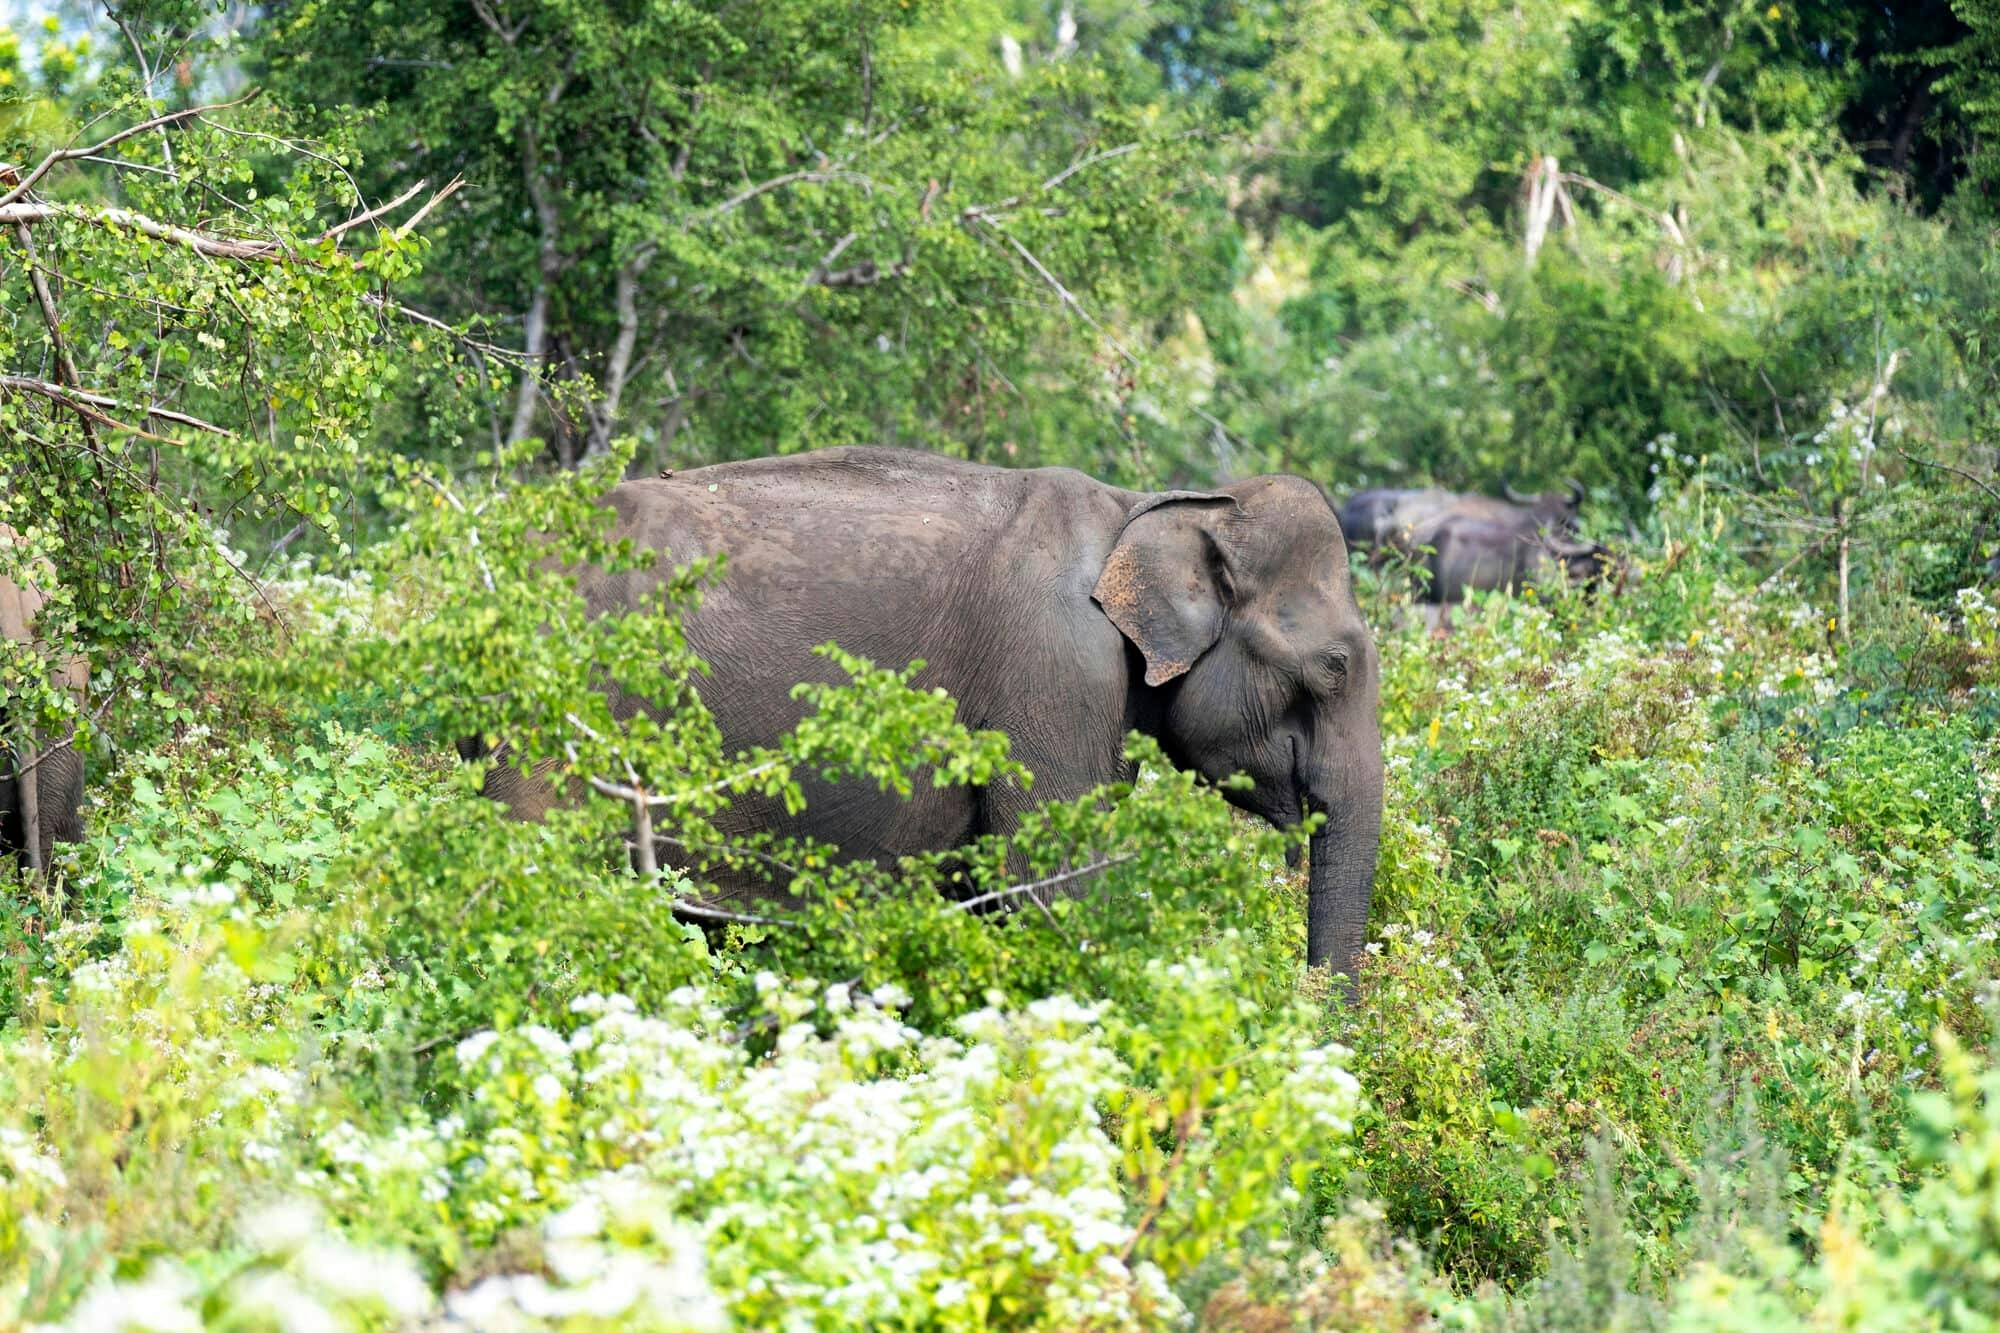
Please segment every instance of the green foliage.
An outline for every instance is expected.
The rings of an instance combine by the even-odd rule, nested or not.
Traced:
[[[282,6],[257,43],[273,86],[294,103],[372,110],[357,131],[368,163],[466,181],[418,296],[449,317],[525,325],[531,358],[551,357],[546,411],[530,397],[505,406],[509,444],[543,424],[563,462],[596,455],[629,430],[654,466],[843,443],[895,440],[986,455],[1123,466],[1118,437],[1134,431],[1129,370],[1113,358],[1123,336],[1099,327],[1154,315],[1162,295],[1153,264],[1183,231],[1170,197],[1190,156],[1184,119],[1159,101],[1141,101],[1130,69],[1102,39],[1115,14],[1083,10],[1084,49],[1057,46],[1047,18],[1016,18],[1016,6],[791,2],[742,11],[714,5],[416,6],[386,22],[379,4],[321,2]],[[560,398],[591,376],[574,421]],[[454,422],[433,442],[453,444]]]
[[[314,969],[332,1004],[325,1020],[331,1057],[360,1066],[379,1064],[386,1087],[401,1094],[411,1086],[423,1057],[481,1026],[562,1022],[572,1001],[587,992],[614,989],[650,1006],[685,984],[710,979],[724,966],[709,954],[699,928],[675,921],[674,902],[691,884],[635,882],[622,866],[607,865],[588,821],[563,813],[544,825],[517,824],[488,801],[419,791],[349,842],[331,864],[331,876],[345,891],[322,907],[331,916]]]
[[[760,1323],[779,1299],[829,1325],[918,1316],[966,1328],[1090,1317],[1129,1326],[1166,1322],[1218,1278],[1254,1265],[1260,1283],[1312,1281],[1325,1262],[1290,1245],[1307,1176],[1339,1162],[1359,1101],[1345,1051],[1324,1042],[1318,1010],[1265,981],[1264,945],[1224,931],[1184,961],[1143,963],[1144,1009],[1056,997],[971,1008],[933,1038],[902,1022],[899,987],[781,977],[707,949],[620,873],[589,873],[562,827],[510,828],[372,740],[332,730],[299,764],[379,783],[327,782],[314,806],[351,844],[281,908],[271,889],[296,880],[294,863],[258,852],[272,819],[292,821],[254,761],[234,784],[193,780],[161,786],[138,819],[188,824],[176,857],[125,866],[122,932],[104,949],[75,927],[52,938],[47,966],[69,998],[38,998],[35,1024],[0,1046],[0,1081],[13,1115],[0,1126],[0,1285],[9,1318],[85,1318],[130,1302],[224,1318],[413,1319],[446,1304],[476,1321],[587,1309],[629,1326],[712,1327],[721,1316]],[[444,1071],[414,1100],[409,1064],[383,1058],[442,1014],[477,1014],[501,1028],[422,1044]],[[133,787],[164,766],[137,756]],[[507,929],[521,932],[519,949],[489,949]]]
[[[1150,959],[1191,952],[1213,939],[1221,921],[1253,942],[1236,983],[1261,1003],[1279,1004],[1292,986],[1286,961],[1303,947],[1303,898],[1276,872],[1285,838],[1269,828],[1246,825],[1217,795],[1166,764],[1155,743],[1135,735],[1127,752],[1149,775],[1131,790],[1122,785],[1031,811],[1012,840],[991,839],[962,852],[904,860],[888,874],[870,867],[833,867],[793,880],[803,910],[760,935],[772,959],[794,969],[900,987],[913,997],[909,1020],[932,1031],[991,995],[1020,999],[1060,992],[1103,996],[1142,1016],[1164,1001],[1150,972]]]
[[[1025,4],[402,6],[313,0],[251,20],[244,53],[270,93],[127,137],[32,182],[0,258],[0,514],[23,535],[0,574],[54,563],[43,642],[0,646],[7,723],[78,734],[93,763],[88,841],[0,903],[0,1324],[108,1322],[124,1308],[191,1325],[813,1327],[1983,1327],[1993,1303],[1995,1077],[1978,1049],[2000,966],[1993,800],[2000,789],[2000,614],[1980,580],[2000,538],[1988,5],[1554,3]],[[1301,885],[1279,868],[1287,844],[1132,737],[1141,778],[1033,813],[1015,836],[875,867],[729,823],[749,795],[795,810],[820,783],[1030,785],[1033,778],[916,673],[825,645],[788,736],[739,753],[699,702],[707,671],[681,627],[721,562],[679,567],[610,541],[599,494],[631,467],[880,439],[1188,487],[1279,466],[1328,482],[1590,483],[1585,525],[1630,544],[1620,589],[1479,598],[1430,635],[1384,570],[1356,575],[1380,638],[1388,788],[1370,955],[1351,999],[1303,979]],[[120,6],[113,26],[0,34],[0,160],[19,170],[231,83],[233,18],[168,0]],[[540,825],[504,820],[443,751],[472,738],[565,798]],[[634,612],[594,617],[563,572],[585,561],[655,582]],[[362,215],[424,176],[469,182],[425,214]],[[788,891],[716,903],[714,871],[778,868]],[[87,700],[53,688],[48,667],[79,650],[94,668]]]

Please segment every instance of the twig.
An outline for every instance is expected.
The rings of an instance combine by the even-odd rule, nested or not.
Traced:
[[[803,875],[803,871],[794,865],[766,852],[739,844],[723,843],[695,844],[674,835],[655,833],[656,840],[680,848],[691,855],[699,856],[708,851],[718,851],[727,856],[745,856],[767,864],[796,878]]]
[[[1129,363],[1138,365],[1137,358],[1114,336],[1094,319],[1080,302],[1030,250],[1015,237],[989,220],[979,219],[1009,244],[1043,279],[1056,293],[1062,301]]]
[[[362,295],[363,302],[423,326],[428,327],[450,336],[462,346],[479,354],[510,363],[522,363],[525,359],[519,351],[472,337],[445,321],[414,307],[388,299],[378,293],[370,292]]]
[[[477,525],[467,525],[467,545],[473,552],[487,590],[491,592],[497,591],[496,582],[480,548]],[[419,480],[429,486],[462,515],[472,516],[461,501],[448,487],[426,474],[419,474]]]
[[[847,181],[872,189],[873,179],[859,173],[842,170],[815,170],[788,173],[754,185],[718,205],[695,216],[694,220],[708,221],[731,212],[765,193],[796,183],[826,184]]]
[[[1971,473],[1956,466],[1921,458],[1910,454],[1897,446],[1887,445],[1889,449],[1907,462],[1923,467],[1944,471],[1958,476],[1976,486],[1997,504],[2000,504],[2000,490]]]
[[[163,442],[172,442],[168,437],[158,436],[92,409],[110,409],[128,413],[137,412],[147,418],[166,420],[211,434],[234,438],[235,432],[191,415],[159,407],[138,409],[103,394],[73,389],[30,377],[0,374],[0,389],[35,394],[58,402],[74,411],[83,412],[111,428]]]
[[[1200,1133],[1203,1108],[1197,1100],[1183,1112],[1176,1124],[1176,1143],[1174,1151],[1157,1176],[1159,1195],[1149,1205],[1121,1251],[1120,1259],[1128,1259],[1147,1232],[1153,1227],[1164,1210],[1174,1174],[1184,1161],[1190,1145]]]
[[[683,899],[675,899],[671,908],[675,913],[730,923],[763,925],[789,929],[798,929],[797,923],[784,921],[779,919],[742,913],[735,913],[690,902]]]
[[[63,162],[92,157],[127,139],[207,113],[241,105],[259,95],[258,89],[230,102],[193,107],[153,118],[119,132],[86,148],[56,150],[50,153],[5,194],[0,196],[0,209],[12,205],[26,196],[47,172]]]
[[[1052,190],[1068,178],[1089,166],[1133,152],[1144,146],[1144,141],[1134,141],[1080,159],[1043,182],[1040,188],[1045,192]]]
[[[771,771],[786,767],[788,761],[777,758],[693,790],[664,795],[645,794],[636,784],[621,784],[593,775],[586,775],[585,779],[599,794],[630,803],[642,799],[649,808],[670,808],[684,804],[701,796],[724,790]],[[572,713],[566,717],[575,725],[584,725]],[[585,727],[586,732],[596,739],[596,734]]]
[[[955,905],[954,911],[967,912],[996,901],[1039,891],[1101,872],[1111,867],[1135,859],[1137,852],[1126,852],[1086,864],[1081,867],[1059,873],[1038,881],[1015,885],[964,900]]]

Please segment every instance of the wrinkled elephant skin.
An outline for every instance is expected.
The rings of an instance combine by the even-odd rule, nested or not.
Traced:
[[[84,769],[81,758],[66,739],[26,735],[0,707],[0,853],[27,867],[45,864],[50,851],[56,844],[82,841],[83,829],[79,811],[83,796]],[[53,571],[42,561],[34,580],[19,583],[0,574],[0,636],[19,643],[34,643],[37,618],[46,601],[44,589],[53,579]],[[88,683],[84,665],[79,659],[58,667],[55,683],[81,698]],[[0,523],[0,546],[14,546],[19,537],[12,527]],[[37,836],[28,839],[28,817],[32,813]],[[22,782],[22,770],[31,775],[28,783]]]

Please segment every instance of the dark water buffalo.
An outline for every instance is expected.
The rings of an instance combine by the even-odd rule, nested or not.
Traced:
[[[807,807],[798,817],[752,793],[723,815],[723,832],[772,829],[836,844],[845,855],[875,859],[958,846],[982,834],[1008,834],[1031,801],[1067,799],[1131,775],[1122,740],[1134,728],[1156,736],[1173,762],[1217,780],[1243,772],[1255,786],[1226,793],[1232,802],[1282,828],[1317,810],[1328,817],[1309,847],[1308,959],[1352,974],[1362,945],[1376,863],[1383,787],[1376,648],[1351,590],[1347,552],[1334,512],[1316,485],[1291,475],[1261,476],[1206,492],[1132,493],[1067,469],[1009,470],[895,449],[839,448],[621,483],[608,494],[618,534],[662,555],[654,569],[621,575],[584,570],[578,587],[596,614],[635,609],[676,563],[725,551],[728,572],[685,623],[689,641],[713,668],[700,690],[731,748],[771,744],[801,717],[793,683],[832,678],[813,646],[830,639],[881,664],[928,663],[918,683],[948,690],[967,724],[1006,731],[1014,753],[1035,775],[1032,798],[1014,787],[918,787],[907,802],[867,784],[806,783]],[[522,817],[535,817],[556,798],[548,784],[501,765],[488,771],[487,792]],[[631,717],[642,702],[614,694],[613,711]],[[718,893],[756,892],[724,881]]]
[[[82,759],[67,739],[50,744],[7,715],[0,706],[0,856],[9,856],[31,869],[42,868],[54,844],[82,841],[81,807],[84,775]],[[31,645],[35,643],[38,616],[46,600],[44,589],[53,579],[53,570],[41,561],[33,579],[19,582],[0,574],[0,638]],[[83,661],[73,660],[58,666],[53,683],[81,698],[88,681]],[[19,537],[13,528],[0,522],[0,547],[14,547]]]

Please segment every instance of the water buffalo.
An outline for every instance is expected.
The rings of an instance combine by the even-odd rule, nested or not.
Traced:
[[[1346,540],[1351,548],[1371,548],[1448,506],[1459,497],[1452,492],[1440,489],[1400,489],[1378,488],[1356,492],[1340,509],[1338,517]]]

